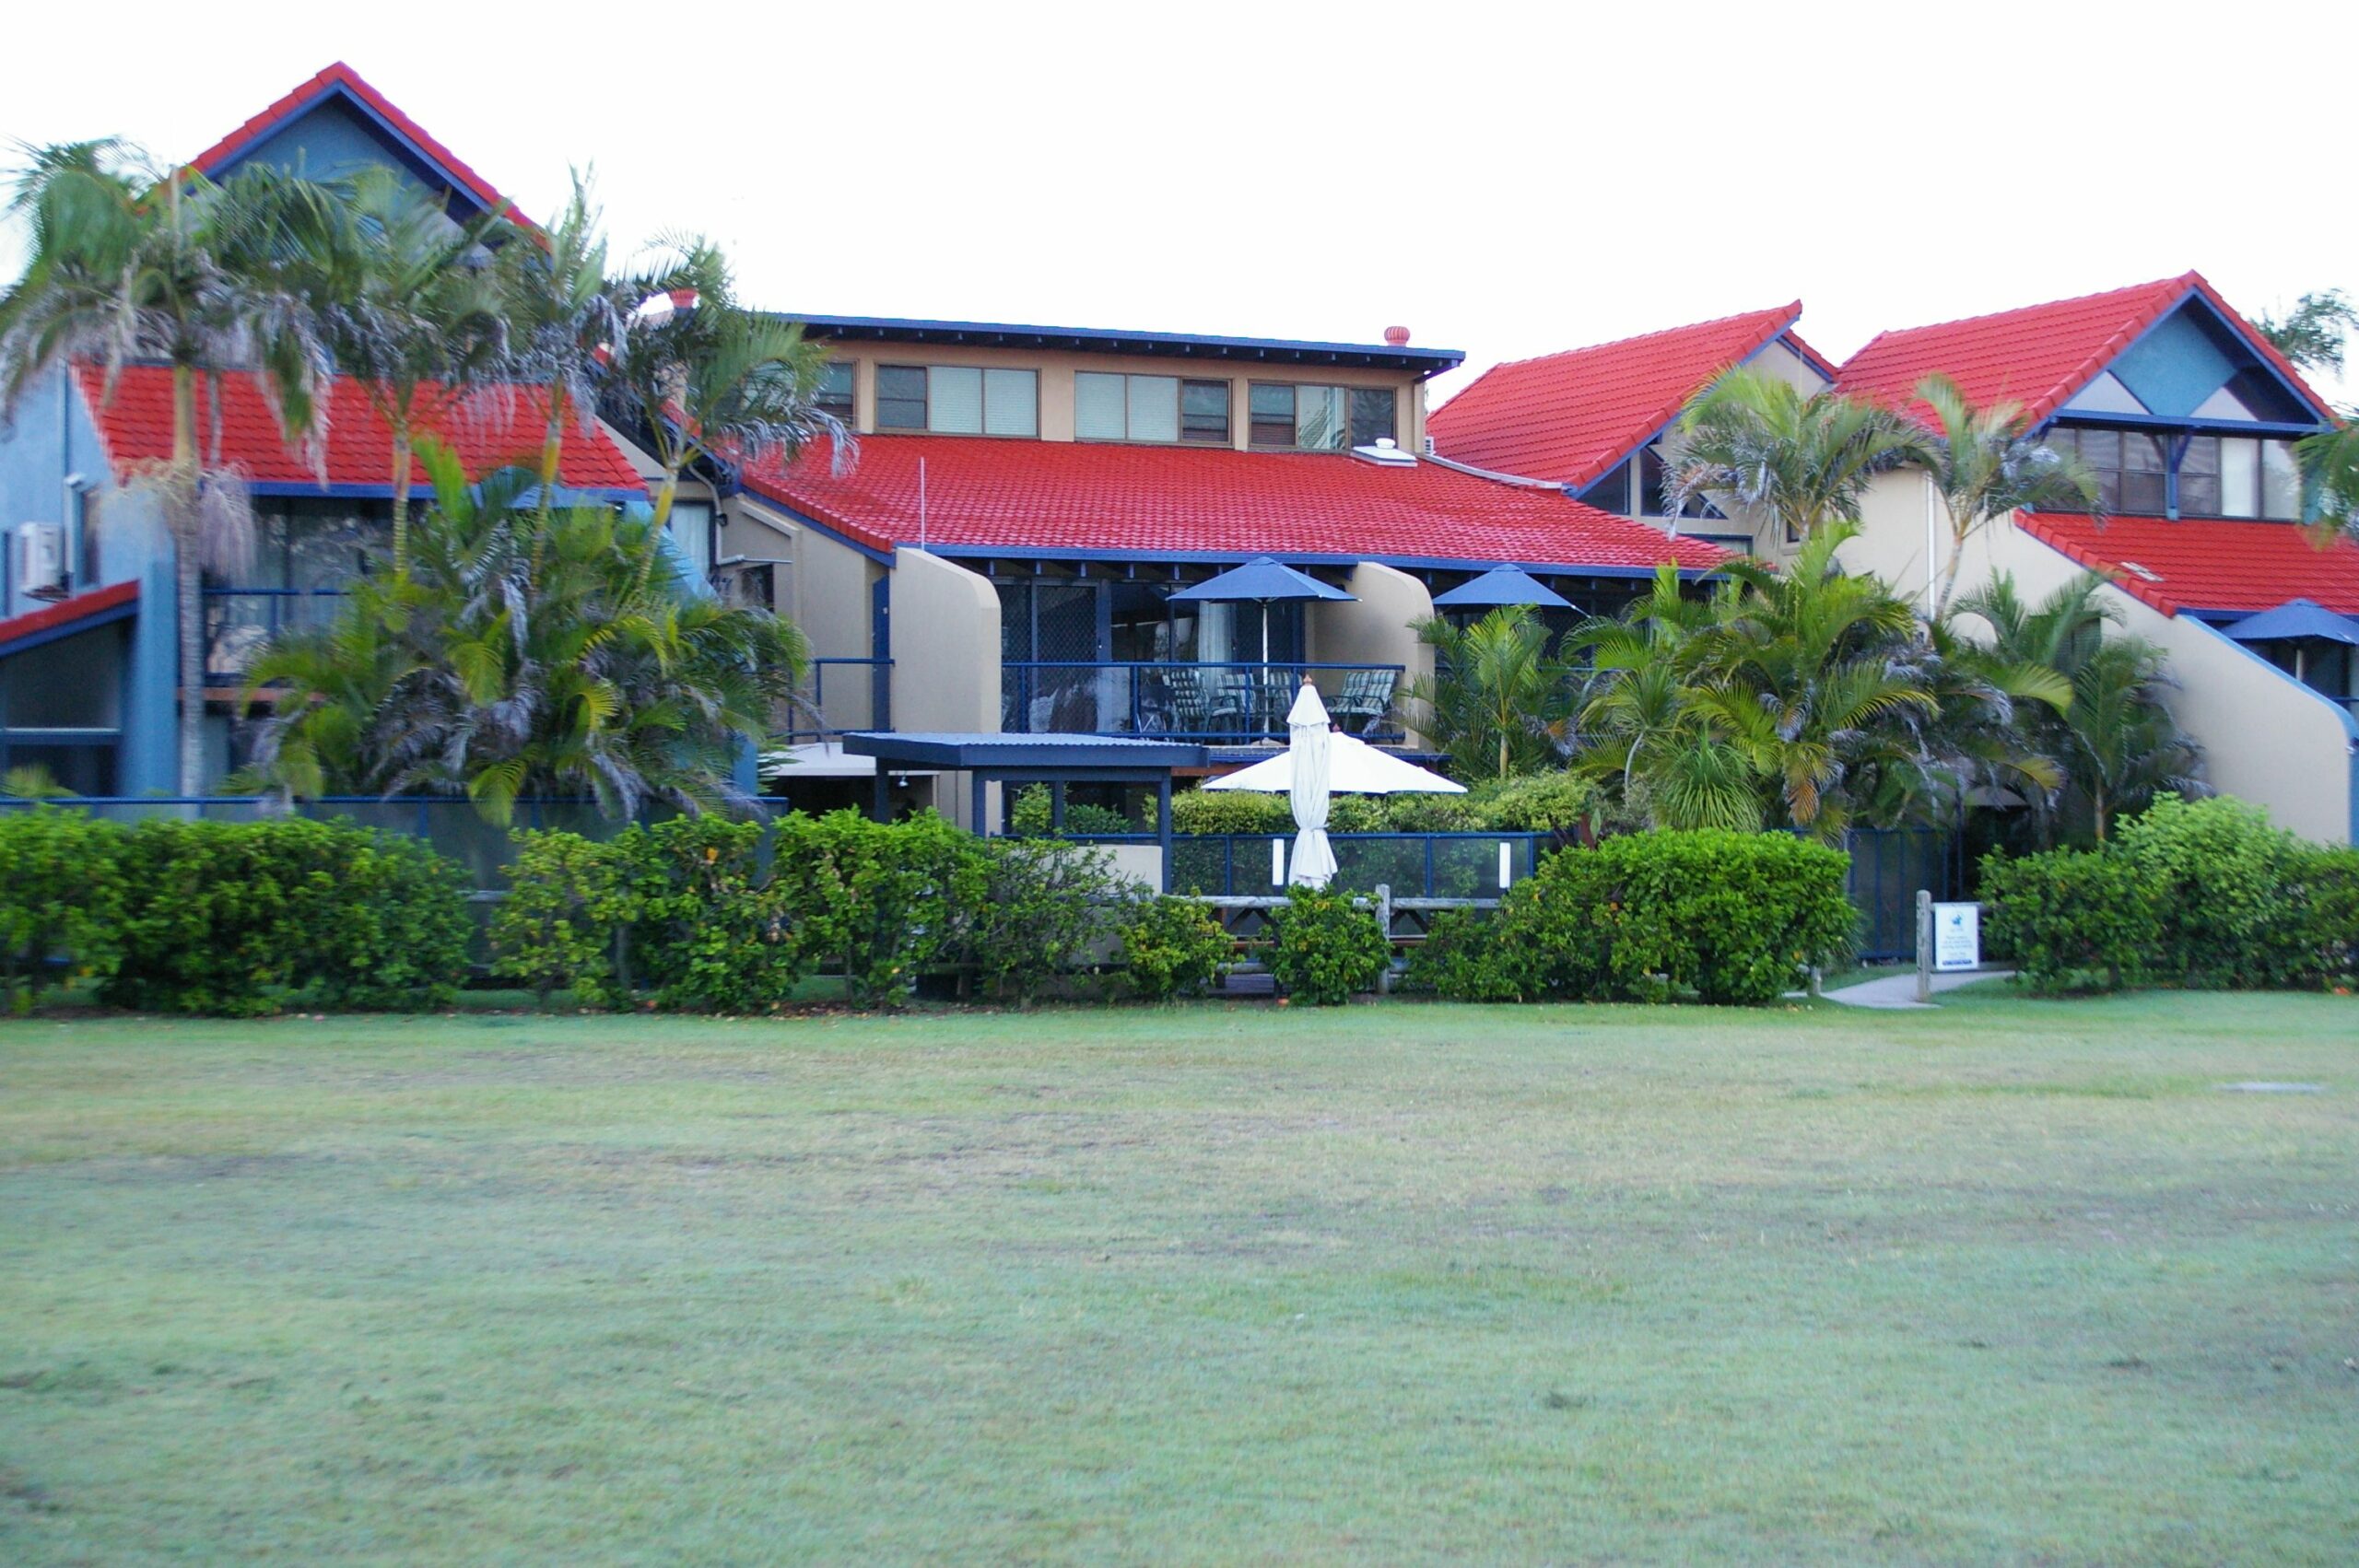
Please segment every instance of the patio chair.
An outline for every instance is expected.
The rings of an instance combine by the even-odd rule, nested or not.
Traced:
[[[1394,671],[1369,669],[1348,672],[1342,693],[1331,706],[1331,711],[1354,734],[1364,734],[1389,715],[1397,679]]]

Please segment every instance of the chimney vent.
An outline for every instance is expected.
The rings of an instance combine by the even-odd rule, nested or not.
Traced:
[[[1386,328],[1383,334],[1386,344],[1394,347],[1404,347],[1411,342],[1411,332],[1407,326],[1394,325]]]

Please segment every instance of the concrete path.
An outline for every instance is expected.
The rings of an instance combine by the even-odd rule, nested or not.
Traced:
[[[1914,970],[1822,993],[1826,1000],[1847,1005],[1886,1010],[1916,1010],[1933,1006],[1915,1000],[1917,977]],[[1936,994],[1982,980],[2007,977],[2014,972],[2006,968],[1934,974],[1931,986]]]

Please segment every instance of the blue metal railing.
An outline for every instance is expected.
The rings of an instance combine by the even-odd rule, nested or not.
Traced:
[[[1455,833],[1334,833],[1329,838],[1339,866],[1332,889],[1366,894],[1385,883],[1396,897],[1498,897],[1501,892],[1502,850],[1508,886],[1530,877],[1555,837],[1548,833],[1492,831]],[[1284,894],[1284,869],[1294,840],[1291,834],[1180,835],[1173,842],[1170,886],[1172,892],[1226,896]]]
[[[828,656],[811,659],[809,689],[798,701],[792,725],[780,737],[793,743],[827,740],[851,730],[890,730],[890,674],[894,662],[891,659],[853,656]],[[829,669],[860,668],[868,673],[865,702],[855,693],[847,704],[840,677],[838,683],[838,698],[831,712],[827,693],[827,675]]]
[[[1373,741],[1396,741],[1402,735],[1391,714],[1403,685],[1404,666],[1323,662],[1043,661],[1004,661],[1002,666],[1003,729],[1016,733],[1131,734],[1229,743],[1286,738],[1285,717],[1304,676],[1309,676],[1334,719],[1348,731]]]

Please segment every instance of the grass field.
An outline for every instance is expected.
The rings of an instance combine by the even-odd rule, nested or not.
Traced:
[[[2359,1001],[2175,995],[2046,1004],[1976,989],[1936,1013],[1365,1006],[1334,1012],[1228,1007],[757,1023],[495,1016],[219,1024],[110,1019],[0,1024],[0,1562],[58,1563],[1156,1562],[2348,1563],[2359,1555]],[[2320,1094],[2223,1093],[2248,1079],[2313,1082]]]

